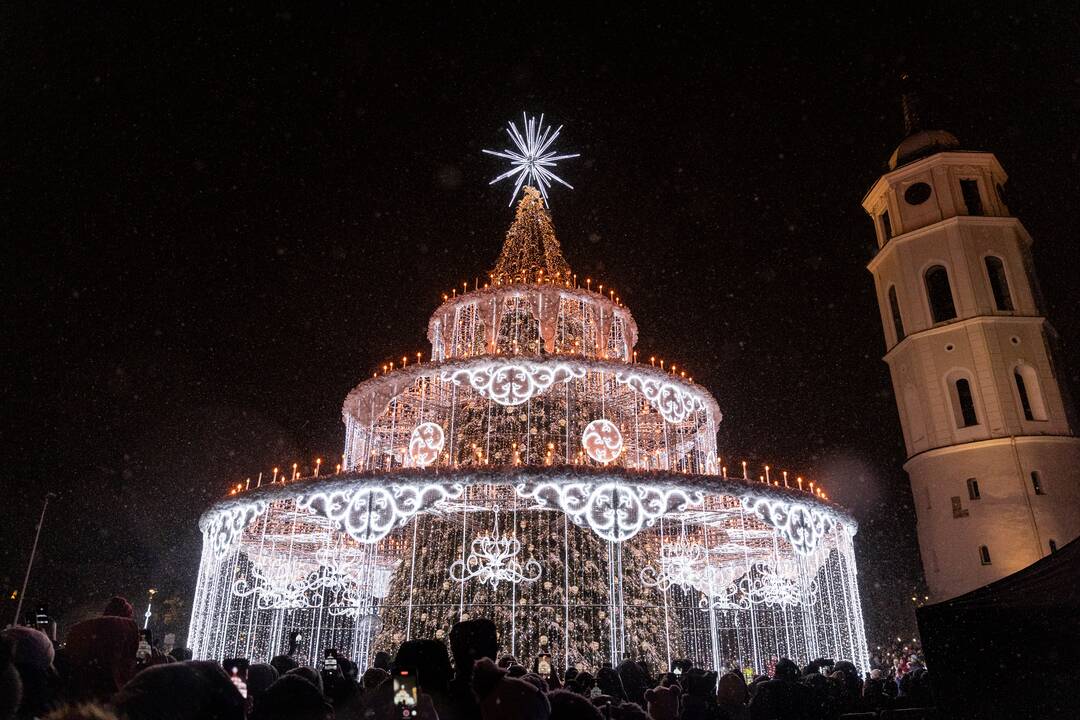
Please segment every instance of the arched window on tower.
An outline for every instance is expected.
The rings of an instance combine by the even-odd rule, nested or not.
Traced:
[[[896,343],[904,339],[905,333],[903,321],[899,306],[897,294],[895,286],[890,286],[888,293],[888,297],[891,314],[896,337]]]
[[[1004,266],[1002,259],[993,255],[984,257],[987,273],[994,299],[996,309],[1000,311],[1013,311],[1014,307]]]
[[[1037,373],[1031,365],[1021,364],[1014,369],[1014,379],[1021,408],[1025,420],[1032,421],[1047,421],[1046,405],[1042,395]]]
[[[933,323],[948,321],[957,317],[947,270],[944,266],[934,265],[926,270],[924,278]]]
[[[950,379],[949,383],[952,408],[957,428],[964,428],[979,425],[970,381],[967,377],[959,376]]]

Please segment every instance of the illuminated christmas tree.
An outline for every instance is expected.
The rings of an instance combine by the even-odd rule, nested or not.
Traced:
[[[570,267],[562,255],[560,245],[555,233],[552,221],[539,190],[526,185],[516,210],[516,216],[506,235],[506,239],[495,267],[489,274],[493,283],[502,284],[551,281],[562,282],[570,277]]]
[[[503,650],[527,662],[544,651],[560,666],[599,667],[631,656],[660,671],[682,656],[705,668],[736,659],[763,671],[769,656],[850,658],[864,668],[866,655],[852,545],[855,523],[813,484],[774,475],[729,477],[716,447],[720,410],[709,392],[669,365],[638,362],[636,321],[613,289],[578,283],[560,249],[547,207],[555,163],[563,157],[550,148],[559,131],[527,118],[523,129],[507,128],[516,148],[492,153],[512,164],[503,174],[522,194],[489,284],[448,294],[429,320],[430,361],[391,366],[360,383],[344,401],[345,443],[340,472],[299,479],[300,472],[237,488],[202,517],[204,548],[189,640],[198,657],[271,658],[297,632],[299,660],[316,664],[327,647],[345,651],[364,666],[376,650],[394,651],[404,639],[446,638],[455,621],[485,616],[496,622]]]

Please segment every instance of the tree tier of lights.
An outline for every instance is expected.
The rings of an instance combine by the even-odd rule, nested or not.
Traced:
[[[868,666],[853,550],[854,520],[841,509],[808,492],[725,476],[719,465],[715,436],[721,415],[709,392],[671,373],[633,361],[638,329],[628,310],[611,296],[574,286],[538,191],[527,187],[489,287],[448,298],[428,324],[433,359],[364,381],[345,398],[344,471],[327,477],[269,484],[218,502],[201,519],[204,544],[189,641],[197,657],[237,656],[263,660],[283,651],[290,631],[301,631],[300,659],[313,663],[325,648],[342,649],[365,667],[376,650],[392,651],[407,638],[446,638],[452,625],[463,618],[491,617],[497,624],[505,651],[525,660],[546,651],[561,665],[596,668],[627,656],[645,659],[657,670],[682,657],[709,668],[734,660],[762,671],[773,656],[846,658]]]

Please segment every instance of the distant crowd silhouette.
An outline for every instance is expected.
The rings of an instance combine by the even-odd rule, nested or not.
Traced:
[[[595,720],[603,718],[634,720],[830,720],[838,718],[932,717],[929,678],[917,654],[862,676],[851,662],[817,659],[801,668],[787,657],[770,662],[769,674],[747,678],[744,669],[705,670],[680,660],[668,671],[659,672],[631,659],[590,672],[573,666],[561,672],[544,656],[524,662],[501,652],[495,624],[487,619],[471,619],[454,624],[447,644],[437,639],[407,640],[393,656],[377,652],[370,668],[362,669],[337,651],[328,651],[319,669],[300,665],[287,650],[267,663],[247,664],[247,660],[193,661],[183,648],[167,654],[147,643],[134,619],[131,604],[117,596],[108,602],[103,615],[72,625],[60,649],[41,630],[17,625],[0,632],[0,720],[35,718],[54,720],[386,720],[415,717],[421,720]]]

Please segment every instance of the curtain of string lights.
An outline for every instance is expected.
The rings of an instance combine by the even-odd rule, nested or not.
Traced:
[[[376,650],[392,651],[407,638],[445,638],[454,622],[478,616],[496,620],[506,651],[524,659],[546,651],[560,664],[595,668],[627,656],[643,658],[659,669],[682,657],[709,668],[733,661],[762,671],[774,656],[849,658],[865,668],[867,656],[853,551],[854,520],[838,507],[809,492],[727,476],[717,459],[716,428],[721,416],[714,399],[699,386],[654,367],[630,362],[637,329],[627,309],[593,291],[556,285],[511,284],[464,294],[438,308],[428,329],[436,359],[362,382],[345,400],[345,470],[338,475],[267,485],[222,501],[203,516],[204,547],[189,641],[197,657],[270,657],[283,651],[289,632],[301,632],[300,654],[310,663],[328,646],[346,650],[364,666]]]
[[[231,494],[202,515],[203,550],[188,641],[196,657],[265,660],[286,650],[289,636],[299,632],[297,660],[313,665],[327,648],[342,650],[366,668],[375,653],[417,638],[447,639],[454,622],[483,616],[496,622],[504,651],[526,661],[545,652],[559,665],[591,669],[631,656],[660,671],[681,658],[711,669],[734,663],[763,672],[773,657],[847,659],[869,668],[853,549],[856,521],[814,489],[728,475],[715,442],[721,415],[714,397],[682,374],[636,361],[637,324],[613,291],[580,286],[561,253],[545,203],[553,160],[554,133],[526,117],[524,135],[509,129],[518,152],[493,153],[512,161],[511,173],[522,198],[489,284],[446,297],[429,321],[430,361],[385,372],[359,384],[344,401],[345,440],[341,472],[298,480],[295,475]],[[540,189],[520,184],[540,173]]]

